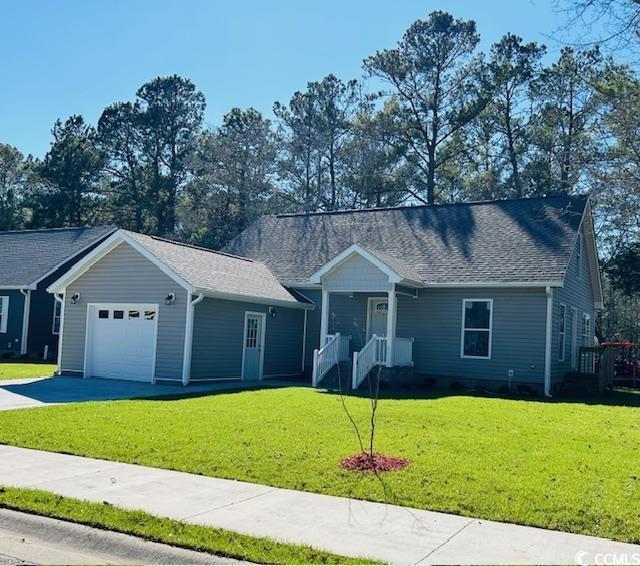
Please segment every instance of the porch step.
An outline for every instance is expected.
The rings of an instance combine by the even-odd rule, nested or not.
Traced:
[[[319,387],[332,390],[338,390],[341,384],[343,392],[351,390],[352,376],[352,365],[351,361],[344,361],[346,362],[341,362],[332,368],[322,380],[319,385]]]
[[[389,368],[382,366],[375,366],[368,375],[375,380],[380,371],[380,389],[395,389],[414,384],[414,366],[402,366]],[[369,386],[368,380],[366,377],[357,389],[363,391],[368,390]]]

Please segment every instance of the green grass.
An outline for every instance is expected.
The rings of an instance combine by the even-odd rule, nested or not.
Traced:
[[[127,510],[102,503],[94,503],[55,495],[46,491],[0,487],[0,507],[17,510],[133,535],[149,540],[232,558],[267,564],[353,564],[374,563],[362,559],[350,558],[314,549],[310,547],[276,542],[266,538],[250,536],[222,529],[189,524],[166,518],[157,517],[144,512]]]
[[[34,362],[24,362],[2,361],[0,364],[0,381],[5,380],[33,378],[52,375],[56,368],[55,364],[40,363]]]
[[[353,431],[336,395],[305,388],[288,388],[231,393],[180,399],[126,400],[0,412],[0,439],[2,443],[148,465],[308,491],[380,501],[483,518],[607,537],[640,543],[640,395],[617,393],[601,403],[524,400],[461,395],[382,399],[379,410],[377,448],[386,453],[411,459],[411,464],[403,471],[387,473],[381,479],[342,470],[338,465],[341,458],[359,451]],[[357,420],[366,431],[369,400],[351,396],[346,401]]]

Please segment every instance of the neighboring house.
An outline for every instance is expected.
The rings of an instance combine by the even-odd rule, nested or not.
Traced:
[[[549,394],[575,365],[579,346],[592,344],[596,310],[602,307],[602,294],[589,200],[582,197],[554,197],[476,203],[265,216],[234,239],[221,253],[118,230],[49,288],[64,295],[60,371],[82,375],[156,381],[163,380],[256,379],[305,373],[318,385],[339,361],[353,359],[352,382],[357,387],[373,367],[385,366],[385,380],[437,380],[484,387],[523,385]]]
[[[27,355],[38,357],[54,357],[57,351],[61,306],[46,290],[47,286],[58,278],[86,253],[116,230],[112,227],[93,227],[12,231],[0,232],[0,330],[0,356]]]

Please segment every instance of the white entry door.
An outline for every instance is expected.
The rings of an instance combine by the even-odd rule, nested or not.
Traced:
[[[367,332],[367,340],[370,339],[373,334],[375,334],[379,337],[386,337],[387,329],[388,299],[384,298],[371,298],[369,300]]]
[[[245,315],[244,334],[242,379],[246,381],[254,381],[262,378],[263,370],[265,331],[266,317],[264,313],[246,312]]]
[[[85,358],[85,377],[97,377],[152,382],[154,378],[155,366],[158,305],[150,304],[88,304]]]

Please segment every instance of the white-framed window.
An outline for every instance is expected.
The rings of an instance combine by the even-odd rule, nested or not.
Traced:
[[[576,273],[577,277],[580,277],[582,269],[583,242],[582,233],[578,232],[576,247]]]
[[[593,345],[591,338],[591,318],[589,314],[583,312],[582,336],[582,342],[584,347],[589,347]]]
[[[565,360],[566,338],[566,307],[564,304],[560,304],[559,321],[559,334],[558,343],[559,351],[558,360],[561,362]]]
[[[463,299],[462,310],[461,357],[468,358],[491,359],[492,335],[493,299]]]
[[[0,296],[0,333],[6,333],[7,331],[8,318],[9,300],[9,296]]]
[[[53,311],[52,328],[52,334],[56,334],[56,335],[60,333],[61,315],[61,301],[54,299]]]

